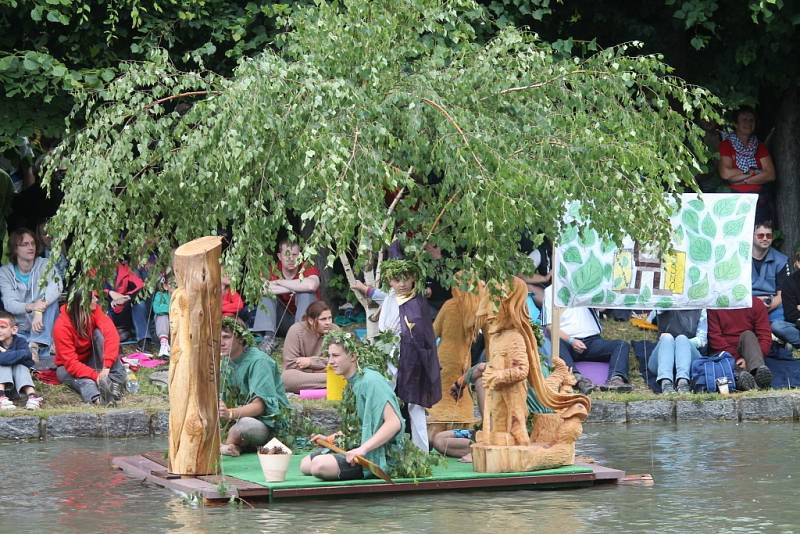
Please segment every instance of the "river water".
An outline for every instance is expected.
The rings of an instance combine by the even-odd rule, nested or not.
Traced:
[[[580,454],[594,457],[599,463],[634,473],[652,473],[655,486],[610,486],[556,491],[458,492],[353,499],[292,501],[254,508],[244,505],[206,506],[190,503],[167,490],[140,483],[111,468],[110,461],[113,456],[166,448],[166,439],[141,438],[122,440],[82,439],[0,445],[0,532],[115,532],[214,532],[345,533],[366,532],[496,533],[539,532],[543,533],[688,531],[697,532],[800,532],[800,424],[722,424],[688,425],[587,426],[578,446]]]

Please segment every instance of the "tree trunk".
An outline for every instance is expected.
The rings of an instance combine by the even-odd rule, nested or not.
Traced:
[[[220,356],[221,306],[220,258],[221,254],[221,239],[217,237],[203,237],[180,246],[174,253],[174,269],[178,287],[173,293],[170,306],[170,326],[172,346],[169,374],[170,415],[169,420],[169,472],[182,475],[205,475],[218,473],[220,440],[218,410],[218,393]]]
[[[800,225],[798,225],[798,214],[800,214],[800,153],[797,148],[800,144],[800,87],[796,87],[786,90],[782,97],[773,141],[770,147],[776,168],[777,197],[776,205],[780,229],[783,235],[782,251],[790,256],[800,245]]]

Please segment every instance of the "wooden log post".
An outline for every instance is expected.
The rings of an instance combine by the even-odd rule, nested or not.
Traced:
[[[218,396],[221,320],[221,239],[217,237],[203,237],[185,244],[176,249],[173,262],[177,288],[173,293],[170,306],[171,351],[169,375],[169,469],[171,473],[191,476],[215,474],[219,473],[220,441],[218,410]]]

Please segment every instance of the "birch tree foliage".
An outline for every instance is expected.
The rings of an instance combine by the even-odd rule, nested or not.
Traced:
[[[582,200],[595,230],[616,241],[625,233],[644,242],[668,243],[668,206],[666,195],[690,186],[707,158],[701,131],[693,121],[714,119],[717,101],[711,94],[670,75],[670,68],[654,55],[637,55],[638,43],[623,44],[581,59],[565,57],[532,34],[508,27],[487,43],[479,42],[474,29],[485,22],[481,7],[469,0],[404,0],[380,2],[345,0],[294,11],[279,54],[271,51],[243,61],[229,79],[207,72],[181,72],[158,50],[148,62],[127,64],[103,92],[82,94],[72,117],[85,119],[86,128],[71,133],[49,160],[48,175],[62,169],[65,199],[49,230],[59,244],[69,242],[71,278],[95,270],[98,280],[110,274],[118,257],[139,263],[155,250],[160,268],[169,263],[171,250],[182,242],[228,227],[233,235],[224,261],[234,280],[251,299],[261,292],[260,276],[271,268],[279,230],[304,230],[304,257],[324,253],[330,265],[341,252],[354,251],[357,270],[375,258],[370,254],[398,237],[409,255],[428,271],[434,266],[421,251],[425,243],[437,244],[446,252],[448,268],[467,268],[493,280],[521,270],[517,240],[523,230],[555,236],[567,201]],[[387,198],[400,189],[404,193],[392,215],[387,216]]]

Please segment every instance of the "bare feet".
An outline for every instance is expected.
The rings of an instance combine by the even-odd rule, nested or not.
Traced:
[[[220,447],[220,454],[228,456],[236,457],[240,456],[240,452],[239,448],[235,445],[231,444],[222,444]]]
[[[457,460],[462,463],[473,463],[473,461],[471,453],[469,453],[458,459],[460,460]]]

